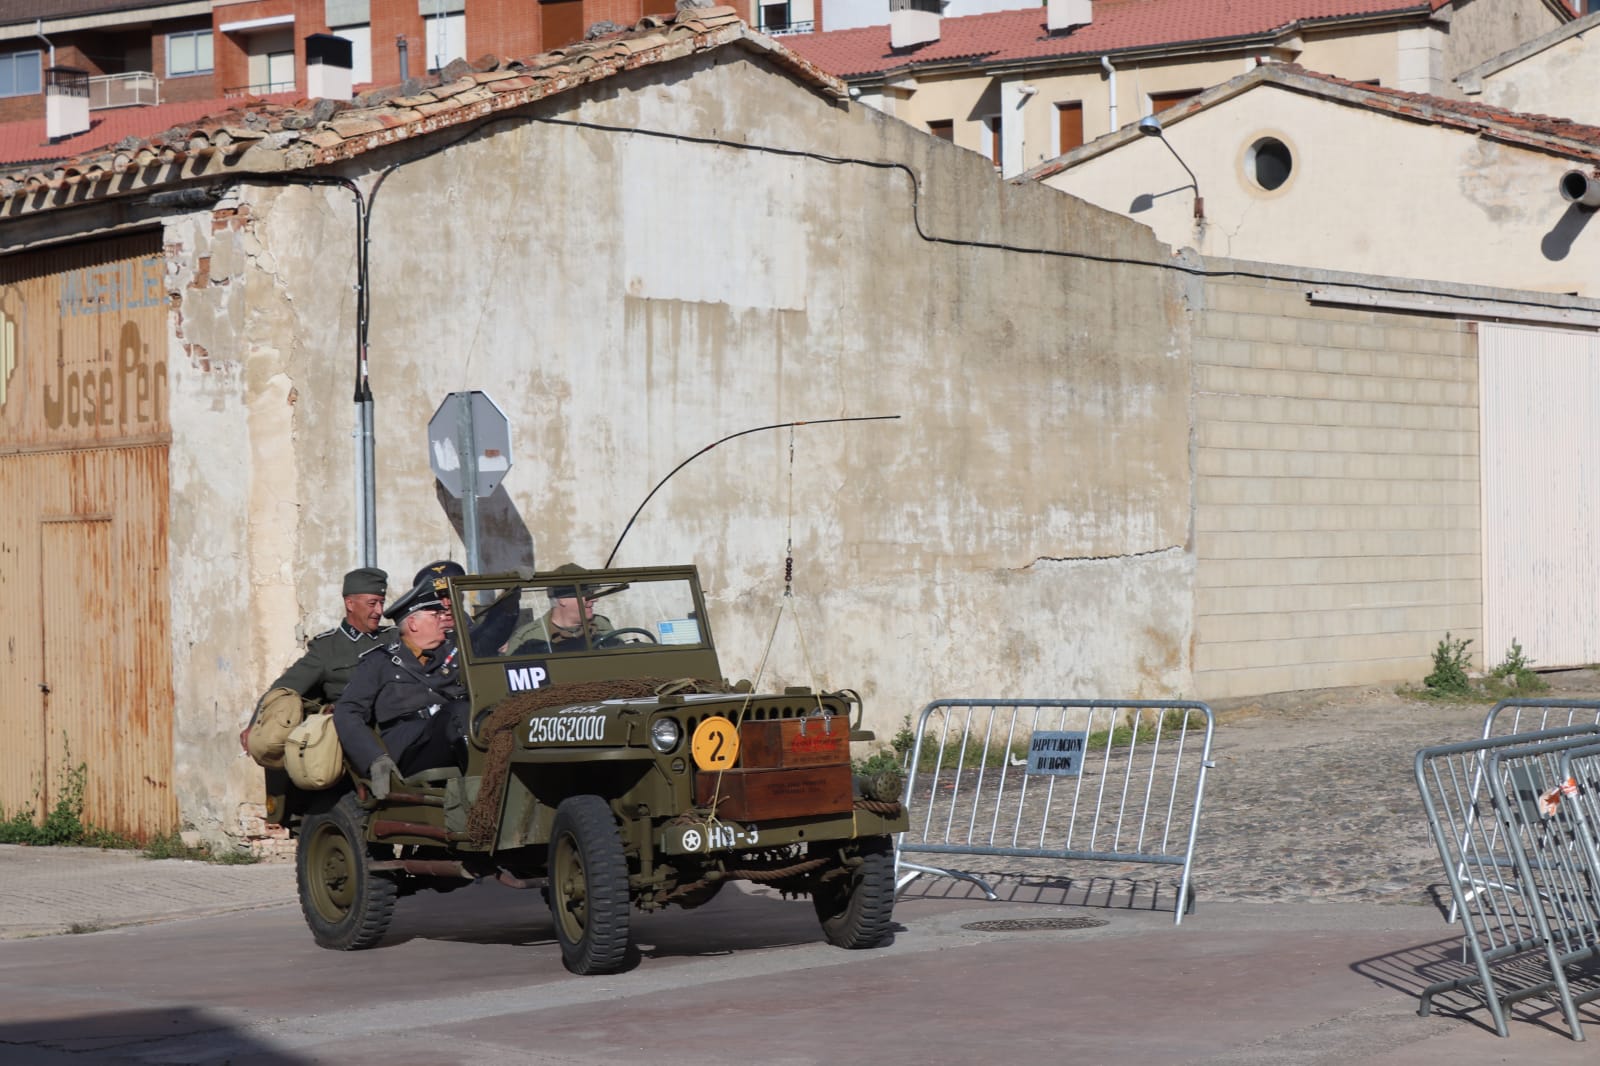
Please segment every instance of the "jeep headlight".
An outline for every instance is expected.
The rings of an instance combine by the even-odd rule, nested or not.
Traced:
[[[669,753],[677,747],[681,740],[682,732],[678,722],[670,717],[663,717],[655,720],[651,725],[650,736],[651,747],[656,751],[663,754]]]

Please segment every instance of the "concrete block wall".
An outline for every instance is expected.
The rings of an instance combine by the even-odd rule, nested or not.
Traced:
[[[1481,592],[1476,334],[1471,323],[1449,318],[1314,305],[1307,301],[1308,283],[1213,277],[1203,285],[1204,305],[1194,317],[1195,521],[1195,676],[1199,695],[1207,699],[1341,685],[1418,681],[1431,670],[1433,650],[1446,632],[1479,640]]]

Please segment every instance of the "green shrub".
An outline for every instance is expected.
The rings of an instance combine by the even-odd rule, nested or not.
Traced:
[[[1527,658],[1521,646],[1514,637],[1504,660],[1492,670],[1489,676],[1492,681],[1499,683],[1487,686],[1494,695],[1524,694],[1547,690],[1548,684],[1532,668],[1535,660]]]
[[[866,776],[871,776],[885,770],[903,770],[915,745],[915,734],[912,728],[909,714],[903,718],[902,726],[892,738],[888,749],[881,749],[864,759],[851,761],[853,773]]]
[[[1467,650],[1472,641],[1468,639],[1453,639],[1448,631],[1433,653],[1434,671],[1424,678],[1424,686],[1429,694],[1437,696],[1469,696],[1474,694],[1469,676],[1470,656]]]
[[[87,824],[82,820],[87,777],[87,765],[81,762],[64,774],[59,794],[54,804],[41,821],[32,805],[8,815],[0,808],[0,843],[46,846],[81,846],[124,849],[135,845],[125,836]],[[36,805],[41,790],[36,787],[34,794]]]
[[[121,849],[140,849],[140,844],[125,835],[97,827],[83,820],[88,765],[81,762],[64,774],[59,794],[50,810],[40,819],[36,812],[41,789],[35,787],[33,804],[9,814],[0,807],[0,843],[36,846],[76,846]],[[245,852],[213,853],[207,845],[191,847],[183,843],[180,833],[174,832],[151,839],[142,849],[147,858],[180,858],[228,864],[247,864],[259,861],[257,856]]]
[[[259,861],[259,857],[249,852],[234,851],[216,852],[207,844],[203,843],[191,846],[184,842],[181,833],[175,831],[168,834],[154,837],[144,846],[143,853],[147,859],[177,859],[209,862],[228,865],[253,864]]]

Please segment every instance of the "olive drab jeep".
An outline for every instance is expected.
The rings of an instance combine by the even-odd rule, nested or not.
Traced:
[[[297,876],[302,908],[317,944],[342,951],[372,946],[386,933],[398,898],[425,889],[445,891],[481,879],[545,891],[565,965],[578,975],[616,972],[628,963],[630,912],[704,905],[730,880],[745,879],[811,898],[826,940],[844,948],[874,948],[890,939],[895,888],[892,834],[908,827],[896,776],[852,777],[848,742],[860,738],[860,699],[850,690],[758,693],[723,680],[695,568],[680,566],[454,578],[448,583],[472,711],[458,763],[392,780],[386,798],[378,800],[356,766],[335,789],[291,795],[283,817],[297,837]],[[545,620],[558,595],[590,603],[593,617],[574,631],[554,632]]]

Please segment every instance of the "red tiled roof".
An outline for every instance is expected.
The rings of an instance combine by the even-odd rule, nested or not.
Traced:
[[[783,37],[784,44],[819,67],[842,77],[869,75],[905,67],[974,59],[992,63],[1047,57],[1094,56],[1128,50],[1206,42],[1281,32],[1299,23],[1388,14],[1426,14],[1449,0],[1117,0],[1094,0],[1092,24],[1053,37],[1047,32],[1044,7],[942,19],[940,40],[913,49],[890,50],[888,25]]]
[[[89,131],[52,144],[47,140],[45,119],[26,120],[0,125],[0,166],[37,163],[71,158],[111,146],[128,138],[143,140],[168,129],[206,117],[254,108],[263,103],[282,104],[295,102],[295,93],[240,99],[211,99],[170,103],[146,107],[133,107],[91,111]]]
[[[845,99],[846,85],[770,39],[750,31],[730,6],[685,8],[677,17],[647,16],[634,28],[520,60],[493,60],[473,66],[457,61],[444,74],[367,94],[354,101],[300,101],[291,107],[278,102],[292,95],[94,113],[99,122],[89,133],[55,146],[43,146],[42,122],[0,127],[0,142],[12,137],[11,165],[0,166],[0,221],[109,196],[214,179],[221,174],[279,173],[329,165],[391,145],[482,120],[629,71],[733,45],[754,53],[814,91],[833,99]]]
[[[0,0],[0,26],[33,21],[40,18],[48,19],[126,11],[135,12],[169,5],[174,0]]]
[[[1339,106],[1357,107],[1405,120],[1433,125],[1562,157],[1600,164],[1600,128],[1559,117],[1517,112],[1475,102],[1370,85],[1304,69],[1294,64],[1266,63],[1161,112],[1162,127],[1169,128],[1265,84],[1321,98]],[[1013,179],[1018,182],[1042,181],[1143,137],[1130,125],[1040,164]]]
[[[1289,77],[1276,79],[1292,86],[1300,78],[1302,87],[1316,91],[1316,82],[1342,90],[1339,97],[1362,107],[1432,124],[1491,133],[1501,139],[1548,145],[1551,140],[1569,142],[1581,151],[1600,151],[1600,127],[1576,122],[1567,118],[1512,111],[1466,99],[1457,99],[1353,82],[1333,76],[1305,70],[1295,65],[1284,65],[1278,68]]]

